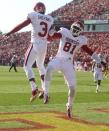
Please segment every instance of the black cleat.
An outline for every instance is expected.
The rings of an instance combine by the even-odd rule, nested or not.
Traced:
[[[72,107],[70,106],[67,105],[69,104],[66,104],[67,108],[67,114],[68,118],[72,118]]]
[[[40,92],[38,96],[39,99],[43,99],[44,97],[44,92]]]
[[[47,94],[46,96],[44,93],[44,104],[47,104],[49,102],[49,98]]]

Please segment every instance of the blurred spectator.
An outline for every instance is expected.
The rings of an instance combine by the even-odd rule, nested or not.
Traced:
[[[14,71],[17,72],[16,66],[17,62],[17,56],[16,55],[12,55],[14,56],[12,57],[10,62],[11,66],[10,65],[9,72],[10,72],[13,67],[14,69]]]

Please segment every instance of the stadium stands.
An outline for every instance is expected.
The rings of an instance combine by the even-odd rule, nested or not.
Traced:
[[[76,20],[77,18],[86,20],[91,19],[108,19],[109,17],[109,0],[73,0],[72,2],[68,3],[64,6],[51,13],[52,16],[56,17],[56,21],[57,19],[59,23],[69,23],[69,26],[75,18]],[[18,65],[22,65],[24,57],[24,54],[27,48],[30,43],[30,39],[31,35],[29,34],[32,32],[20,32],[22,33],[17,33],[13,35],[12,35],[6,40],[0,41],[0,64],[3,65],[9,65],[10,58],[11,58],[13,54],[16,54],[17,56],[18,61]],[[101,51],[105,54],[106,57],[109,57],[109,32],[85,32],[85,34],[89,39],[89,46],[92,50]],[[58,47],[58,41],[54,41],[56,42],[52,42],[48,43],[48,48],[46,58],[46,64],[49,60],[50,56],[54,57],[57,51]],[[81,51],[79,51],[77,55],[76,53],[75,60],[79,60],[78,59],[83,62],[89,61],[89,65],[91,58],[85,53],[81,53]]]
[[[55,17],[57,17],[58,20],[67,22],[67,23],[79,18],[80,19],[88,20],[89,19],[96,19],[94,18],[98,19],[100,18],[99,16],[105,13],[106,15],[107,13],[109,10],[109,1],[107,0],[73,0],[73,1],[69,3],[55,11],[54,11],[50,14]],[[108,19],[108,15],[105,16],[107,16]],[[105,17],[104,17],[105,19],[107,18]]]
[[[17,56],[19,66],[20,65],[22,65],[24,57],[24,54],[27,48],[30,43],[30,32],[24,32],[22,33],[18,33],[14,35],[13,35],[6,40],[7,41],[2,41],[2,43],[0,45],[0,64],[3,65],[8,65],[11,57],[12,57],[13,54],[16,54]],[[85,32],[85,34],[89,39],[89,46],[92,50],[96,50],[96,51],[100,50],[107,56],[109,56],[109,32]],[[55,56],[56,52],[57,52],[58,46],[59,41],[54,41],[56,42],[52,42],[48,43],[48,48],[47,52],[46,59],[49,60],[50,56]],[[76,55],[75,57],[76,61],[78,59],[80,59],[80,61],[89,61],[91,60],[90,56],[89,56],[85,53],[81,53],[81,49]]]

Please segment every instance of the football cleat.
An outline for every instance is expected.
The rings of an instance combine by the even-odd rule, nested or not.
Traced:
[[[44,92],[40,92],[38,96],[39,99],[43,99],[44,97]]]
[[[70,106],[67,105],[69,104],[66,104],[67,108],[67,114],[68,118],[72,118],[72,107]]]
[[[44,104],[47,104],[49,102],[49,98],[47,94],[44,94]]]
[[[32,96],[30,98],[30,102],[34,101],[35,100],[37,96],[39,91],[38,90],[37,88],[36,90],[32,91]]]
[[[96,93],[99,93],[99,91],[100,90],[96,89]]]

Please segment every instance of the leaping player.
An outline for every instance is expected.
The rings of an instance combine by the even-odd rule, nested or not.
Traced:
[[[75,72],[73,64],[73,61],[75,53],[77,52],[79,48],[81,48],[86,52],[93,58],[91,59],[95,59],[97,63],[100,63],[100,59],[99,59],[98,55],[89,48],[87,47],[88,43],[88,41],[87,37],[81,34],[82,33],[84,29],[84,24],[78,20],[71,25],[71,27],[69,31],[67,28],[61,28],[58,32],[54,33],[54,34],[50,39],[54,40],[56,39],[60,39],[60,41],[58,51],[56,57],[51,61],[50,62],[47,67],[46,72],[44,84],[44,102],[45,104],[48,103],[49,99],[49,87],[53,71],[61,71],[64,75],[65,79],[67,80],[68,90],[68,100],[66,105],[67,107],[67,115],[70,119],[72,116],[72,111],[74,100],[74,99],[76,92],[76,79]]]
[[[34,6],[34,11],[29,13],[27,16],[27,19],[25,20],[10,31],[11,32],[6,33],[5,37],[6,36],[9,36],[14,33],[31,24],[33,29],[32,28],[31,40],[31,44],[27,50],[25,54],[24,66],[24,70],[29,81],[31,87],[32,93],[32,97],[31,95],[30,101],[33,101],[36,97],[38,93],[39,92],[38,87],[35,81],[35,76],[32,69],[32,66],[36,60],[37,65],[40,75],[42,84],[42,88],[43,88],[43,84],[44,80],[45,72],[44,62],[47,49],[47,38],[50,30],[53,24],[53,18],[49,15],[45,15],[46,8],[44,4],[45,3],[39,2]]]

